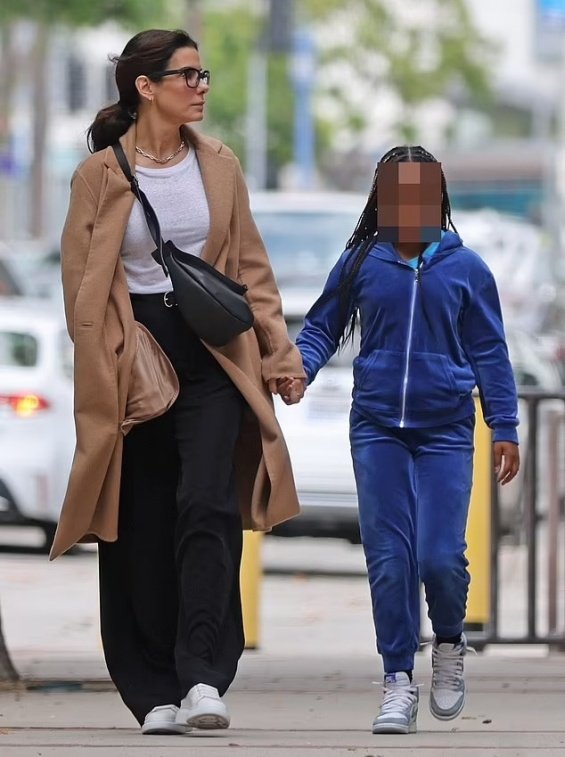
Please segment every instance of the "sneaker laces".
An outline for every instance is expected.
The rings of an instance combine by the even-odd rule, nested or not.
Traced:
[[[428,642],[432,644],[432,687],[439,689],[457,690],[459,688],[464,669],[464,657],[468,650],[476,654],[476,650],[472,647],[467,646],[465,641],[455,645],[450,649],[441,649],[432,642]]]
[[[380,715],[390,714],[392,712],[397,712],[411,706],[417,697],[414,690],[419,688],[415,685],[406,686],[393,684],[388,686],[386,684],[383,688],[384,697],[380,709]],[[381,685],[380,682],[372,682],[376,685]]]

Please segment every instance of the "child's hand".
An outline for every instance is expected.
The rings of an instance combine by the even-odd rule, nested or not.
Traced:
[[[284,390],[280,388],[280,393],[283,400],[287,405],[298,404],[304,396],[306,389],[306,383],[305,379],[299,378],[292,378],[289,385],[288,380],[284,383]]]
[[[301,400],[305,392],[305,380],[300,378],[283,377],[285,378],[271,379],[268,384],[269,390],[274,394],[279,394],[283,400],[287,405],[296,404]]]
[[[515,477],[519,470],[520,462],[519,448],[517,444],[505,441],[495,442],[493,446],[494,458],[494,469],[497,476],[497,481],[503,485],[508,483]]]

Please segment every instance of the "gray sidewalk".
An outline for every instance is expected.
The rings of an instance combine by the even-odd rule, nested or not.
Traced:
[[[430,652],[428,647],[417,657],[416,676],[422,690],[417,734],[406,736],[373,736],[369,729],[380,699],[380,668],[374,649],[368,593],[359,550],[337,543],[326,548],[319,573],[309,571],[307,562],[320,547],[271,541],[265,547],[265,559],[271,570],[262,583],[260,650],[245,652],[238,677],[226,698],[232,715],[232,728],[223,732],[198,732],[176,737],[142,737],[134,721],[113,690],[103,662],[97,628],[96,565],[94,554],[62,559],[49,566],[40,556],[0,555],[0,601],[10,649],[29,689],[20,693],[0,692],[0,757],[77,757],[90,753],[99,757],[166,757],[184,754],[213,757],[231,753],[256,757],[351,757],[409,757],[414,754],[429,757],[532,757],[565,757],[565,655],[549,656],[544,648],[493,648],[467,658],[468,700],[463,716],[446,724],[433,719],[428,710]],[[281,576],[290,565],[303,572]],[[340,575],[330,574],[339,565]]]
[[[372,686],[374,659],[369,656],[277,656],[260,652],[245,654],[238,679],[226,698],[232,714],[232,729],[222,732],[200,732],[176,737],[143,737],[113,691],[64,692],[56,689],[19,694],[0,692],[0,754],[4,757],[75,757],[91,751],[98,757],[167,757],[186,753],[206,757],[236,754],[269,757],[292,755],[296,757],[328,757],[347,756],[376,757],[420,755],[451,757],[456,755],[490,757],[555,757],[565,754],[565,657],[545,657],[537,659],[480,656],[468,658],[468,704],[461,718],[447,723],[435,721],[428,712],[429,656],[418,656],[417,675],[422,684],[418,734],[407,736],[373,736],[369,729],[378,701],[378,687]],[[77,680],[81,678],[80,659],[73,664]]]

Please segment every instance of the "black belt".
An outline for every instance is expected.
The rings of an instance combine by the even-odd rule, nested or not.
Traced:
[[[166,292],[154,293],[130,293],[130,298],[132,301],[147,302],[158,302],[162,304],[167,308],[171,308],[177,305],[177,301],[175,296],[174,291],[170,290]]]

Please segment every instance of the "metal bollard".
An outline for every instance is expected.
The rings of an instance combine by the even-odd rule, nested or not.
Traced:
[[[259,645],[260,615],[260,597],[262,570],[261,561],[261,545],[263,536],[263,532],[243,531],[243,550],[240,574],[240,582],[245,642],[245,649],[257,649]]]
[[[476,411],[474,474],[466,536],[468,547],[466,552],[471,578],[469,589],[465,627],[469,630],[483,630],[489,622],[491,613],[490,600],[490,586],[491,506],[492,462],[492,440],[491,433],[484,421],[479,401],[475,399]]]
[[[548,414],[548,475],[547,540],[547,599],[548,621],[548,633],[553,636],[559,633],[558,613],[559,577],[560,516],[560,460],[561,456],[560,443],[560,430],[563,423],[563,413],[552,410]]]

